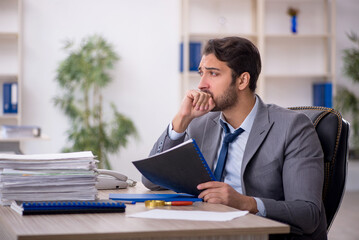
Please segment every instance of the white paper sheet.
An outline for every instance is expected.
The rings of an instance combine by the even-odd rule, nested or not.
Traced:
[[[126,217],[148,218],[153,219],[169,219],[182,220],[205,221],[229,221],[235,218],[240,217],[246,215],[249,211],[242,211],[222,212],[200,211],[190,211],[174,210],[170,210],[156,209],[152,210],[128,215]]]
[[[92,159],[94,156],[91,151],[85,151],[81,152],[62,153],[48,154],[30,154],[26,155],[6,154],[0,154],[0,160],[50,160],[48,161],[55,160],[70,159],[87,158]]]

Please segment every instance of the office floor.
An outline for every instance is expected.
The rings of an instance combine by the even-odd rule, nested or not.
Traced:
[[[355,240],[359,239],[359,190],[359,159],[354,161],[349,161],[348,167],[348,171],[346,187],[346,191],[340,208],[336,216],[329,232],[329,240]]]

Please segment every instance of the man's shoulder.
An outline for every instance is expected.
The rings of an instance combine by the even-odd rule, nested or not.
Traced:
[[[268,113],[270,119],[274,120],[275,119],[292,119],[297,118],[301,116],[305,116],[305,115],[296,111],[271,103],[265,103],[258,95],[257,98],[259,100],[259,104],[258,111],[263,111]],[[262,114],[261,114],[262,116],[264,115]]]
[[[309,116],[308,118],[305,114],[298,111],[292,110],[291,109],[282,107],[275,104],[266,104],[267,107],[270,119],[274,120],[287,121],[297,120],[299,119],[302,121],[310,121]]]
[[[275,104],[266,104],[267,108],[269,112],[269,113],[274,114],[281,114],[290,115],[294,114],[295,116],[296,112],[287,108],[279,106]]]

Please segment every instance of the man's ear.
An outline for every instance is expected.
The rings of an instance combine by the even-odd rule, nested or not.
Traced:
[[[237,84],[238,82],[238,88],[239,90],[243,90],[248,87],[249,87],[250,79],[250,74],[247,72],[245,72],[240,75]]]

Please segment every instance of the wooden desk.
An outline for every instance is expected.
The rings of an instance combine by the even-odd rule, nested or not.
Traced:
[[[0,239],[3,240],[11,239],[32,240],[36,239],[67,240],[71,239],[75,240],[112,239],[256,239],[268,239],[268,234],[281,233],[288,233],[290,229],[288,225],[277,222],[250,214],[227,222],[188,221],[180,220],[159,220],[135,218],[129,218],[125,215],[147,210],[142,202],[134,205],[127,205],[126,213],[83,214],[46,215],[24,216],[19,215],[9,207],[0,207]],[[172,207],[168,206],[162,208],[169,209],[217,211],[233,211],[234,209],[221,205],[198,202],[192,206]],[[100,198],[107,199],[109,193],[119,192],[124,193],[154,193],[147,190],[140,184],[134,188],[130,188],[125,190],[105,191],[99,191]]]

